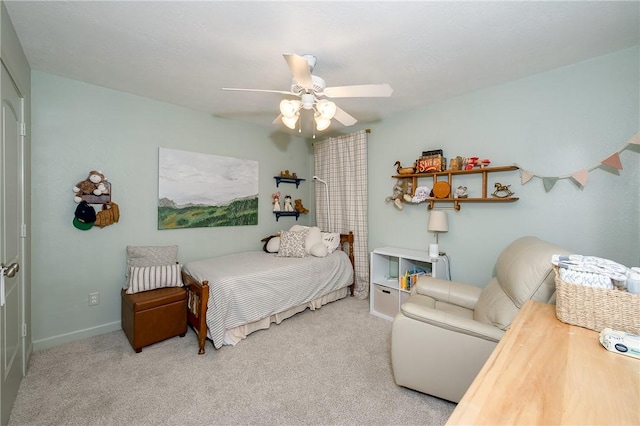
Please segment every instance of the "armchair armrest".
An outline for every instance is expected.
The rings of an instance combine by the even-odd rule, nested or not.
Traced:
[[[440,301],[450,303],[473,310],[480,296],[482,289],[468,284],[435,278],[428,276],[419,277],[415,287],[416,294],[428,296]]]
[[[443,311],[431,308],[409,301],[401,305],[401,311],[403,315],[409,318],[455,332],[465,334],[487,340],[497,342],[501,339],[505,332],[497,327],[476,321],[472,319],[459,316]]]

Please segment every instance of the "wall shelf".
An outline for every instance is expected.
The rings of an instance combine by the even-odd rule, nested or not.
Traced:
[[[460,203],[471,202],[497,202],[501,203],[518,201],[518,197],[488,197],[487,182],[489,173],[514,171],[520,169],[516,166],[500,166],[494,167],[475,168],[470,170],[450,170],[439,172],[404,174],[393,175],[392,177],[398,179],[411,179],[412,183],[412,197],[418,185],[418,178],[432,178],[434,186],[440,176],[446,176],[448,184],[453,189],[453,176],[461,175],[482,174],[482,197],[468,198],[429,198],[423,202],[429,203],[428,210],[434,209],[435,203],[444,202],[453,202],[455,210],[460,210]]]
[[[282,211],[276,211],[272,213],[274,213],[276,217],[276,221],[278,221],[281,216],[295,216],[297,222],[300,213],[296,211],[292,212]]]
[[[281,176],[273,176],[276,181],[276,186],[279,187],[280,182],[285,183],[295,183],[297,189],[300,183],[301,182],[306,180],[302,178],[283,177]]]

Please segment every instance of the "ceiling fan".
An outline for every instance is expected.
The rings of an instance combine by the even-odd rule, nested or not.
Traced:
[[[333,102],[324,98],[371,97],[390,97],[393,91],[389,84],[374,84],[326,87],[326,81],[318,76],[312,74],[316,61],[316,57],[312,55],[283,54],[286,61],[293,75],[290,91],[259,89],[225,88],[221,90],[233,91],[267,92],[299,97],[299,99],[285,99],[280,102],[280,115],[274,120],[274,124],[281,122],[291,129],[295,129],[302,109],[314,111],[315,128],[319,131],[325,130],[331,123],[331,118],[346,126],[350,126],[358,122],[355,118],[340,108]]]

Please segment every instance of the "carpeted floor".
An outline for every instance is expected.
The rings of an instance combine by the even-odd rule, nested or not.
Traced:
[[[135,354],[121,330],[38,352],[32,355],[27,375],[22,382],[10,419],[9,425],[162,425],[209,424],[232,425],[258,424],[273,425],[444,425],[456,404],[396,386],[393,379],[390,361],[390,342],[391,322],[369,315],[369,301],[348,298],[330,304],[314,312],[308,310],[266,330],[254,333],[235,347],[225,347],[216,351],[208,340],[205,355],[198,357],[196,335],[190,330],[184,338],[174,338],[143,349],[141,353]]]

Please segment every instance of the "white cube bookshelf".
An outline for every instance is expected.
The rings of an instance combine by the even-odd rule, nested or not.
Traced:
[[[400,288],[400,278],[408,271],[420,270],[431,276],[444,279],[448,276],[445,263],[443,257],[431,258],[427,251],[423,251],[391,247],[381,247],[372,251],[370,255],[370,314],[390,320],[400,311],[400,307],[409,297],[411,291]]]

